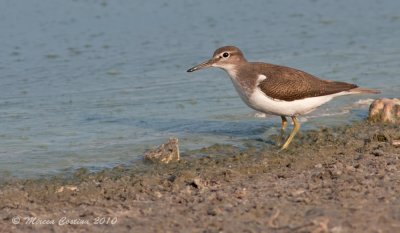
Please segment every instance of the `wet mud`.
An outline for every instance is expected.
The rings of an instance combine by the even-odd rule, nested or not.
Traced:
[[[216,145],[199,150],[182,152],[180,162],[165,164],[148,163],[120,166],[95,173],[82,169],[73,174],[43,179],[9,181],[0,187],[0,232],[277,232],[400,232],[400,148],[394,142],[400,139],[400,126],[375,124],[362,122],[347,126],[304,132],[297,137],[286,152],[273,145],[259,142],[242,147],[227,145]],[[274,141],[273,137],[266,141]]]

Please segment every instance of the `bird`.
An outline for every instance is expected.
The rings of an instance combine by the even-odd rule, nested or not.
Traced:
[[[335,97],[354,94],[377,94],[381,91],[373,89],[361,88],[355,84],[338,81],[324,80],[301,70],[285,66],[259,62],[248,62],[240,48],[233,46],[224,46],[215,50],[211,59],[210,59],[187,70],[187,72],[192,72],[207,68],[214,67],[221,68],[227,72],[233,84],[241,99],[251,108],[263,113],[275,115],[281,117],[281,138],[284,134],[288,123],[287,117],[291,118],[294,125],[293,129],[281,147],[281,151],[287,149],[295,136],[300,131],[301,125],[298,119],[298,116],[307,114],[313,111],[318,107],[330,101]]]

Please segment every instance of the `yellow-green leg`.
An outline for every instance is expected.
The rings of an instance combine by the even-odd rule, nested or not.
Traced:
[[[284,137],[285,132],[288,122],[285,116],[281,116],[282,121],[280,133],[279,137],[277,141],[277,144],[280,145],[281,145]]]
[[[281,134],[283,134],[284,133],[287,126],[288,122],[285,116],[281,116],[282,122],[281,130]]]
[[[288,138],[284,144],[281,148],[281,150],[287,149],[289,145],[297,133],[300,129],[301,125],[300,123],[296,117],[297,116],[293,116],[291,117],[294,124],[294,127],[291,133]]]

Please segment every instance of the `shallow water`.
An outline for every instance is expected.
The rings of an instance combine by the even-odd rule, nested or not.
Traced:
[[[361,86],[380,89],[385,97],[397,97],[400,89],[400,12],[400,1],[347,0],[333,1],[314,0],[288,1],[217,1],[213,2],[159,1],[55,1],[51,0],[19,1],[0,1],[0,7],[7,10],[0,15],[1,38],[0,49],[0,176],[5,177],[28,177],[46,175],[86,166],[94,170],[136,160],[146,150],[172,136],[180,137],[182,149],[194,149],[217,143],[241,144],[244,139],[258,139],[277,132],[280,117],[259,118],[241,102],[225,73],[217,68],[189,74],[186,69],[210,57],[214,49],[230,43],[241,48],[249,60],[262,61],[296,67],[323,78],[356,83]],[[336,99],[303,119],[304,128],[337,125],[365,118],[367,113],[366,105],[358,105],[358,101],[378,96],[350,96]]]

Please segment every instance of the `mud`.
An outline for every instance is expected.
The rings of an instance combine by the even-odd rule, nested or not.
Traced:
[[[183,153],[180,162],[168,164],[145,164],[122,166],[96,173],[91,173],[83,169],[70,176],[62,176],[39,180],[17,180],[2,185],[0,192],[0,232],[276,232],[400,232],[400,148],[391,143],[400,139],[400,126],[371,124],[364,122],[344,127],[306,132],[299,136],[287,151],[280,152],[274,145],[258,142],[241,148],[230,145],[217,145],[199,150]]]

